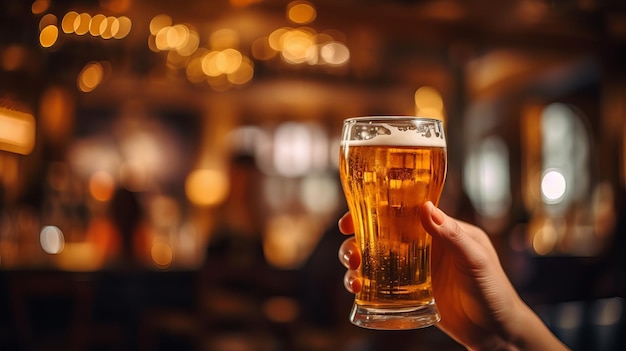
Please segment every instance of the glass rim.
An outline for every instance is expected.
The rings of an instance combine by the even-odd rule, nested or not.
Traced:
[[[357,116],[344,119],[344,123],[357,122],[395,121],[431,121],[444,123],[443,119],[413,115],[371,115],[369,116]]]

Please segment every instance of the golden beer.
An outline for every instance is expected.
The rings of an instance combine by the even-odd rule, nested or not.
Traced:
[[[431,325],[440,319],[433,299],[430,276],[430,237],[423,228],[419,219],[419,207],[429,200],[437,205],[444,184],[447,166],[446,146],[441,121],[414,117],[372,117],[350,119],[345,121],[340,156],[340,175],[347,202],[355,224],[355,235],[363,257],[360,270],[363,287],[356,297],[351,319],[354,324],[368,328],[383,329],[408,329]]]

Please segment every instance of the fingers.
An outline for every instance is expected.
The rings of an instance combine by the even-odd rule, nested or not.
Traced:
[[[344,286],[347,291],[351,293],[355,294],[361,291],[362,285],[361,280],[358,275],[357,271],[353,270],[349,270],[345,273],[344,278]]]
[[[427,231],[432,235],[443,239],[447,242],[452,243],[463,241],[465,239],[464,232],[457,221],[449,217],[442,211],[436,207],[429,201],[424,204],[420,213],[422,224]]]
[[[354,226],[352,218],[350,212],[348,212],[339,220],[338,225],[340,232],[347,235],[350,234],[354,233]]]
[[[487,236],[478,228],[457,220],[448,216],[430,202],[426,202],[422,207],[420,213],[422,224],[428,233],[433,236],[433,240],[437,240],[448,250],[452,250],[460,256],[464,258],[466,262],[475,261],[484,259],[486,255],[491,257],[492,248]]]
[[[361,258],[356,241],[353,236],[345,240],[340,247],[338,254],[339,260],[344,266],[350,270],[356,270],[360,266],[361,262]]]
[[[346,290],[351,293],[355,294],[359,292],[362,286],[358,271],[357,270],[361,263],[361,257],[354,237],[350,237],[343,242],[338,253],[340,262],[348,269],[345,274],[343,282]]]

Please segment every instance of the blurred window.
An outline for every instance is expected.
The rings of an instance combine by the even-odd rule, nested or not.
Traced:
[[[489,136],[472,147],[466,161],[465,186],[469,196],[478,213],[483,216],[490,218],[499,218],[507,214],[511,204],[510,187],[509,158],[507,146],[501,137],[493,136]]]
[[[541,151],[542,157],[541,198],[545,208],[551,215],[559,215],[565,212],[572,204],[585,198],[588,193],[589,185],[589,137],[586,129],[580,117],[570,106],[560,103],[554,103],[547,106],[541,113]]]

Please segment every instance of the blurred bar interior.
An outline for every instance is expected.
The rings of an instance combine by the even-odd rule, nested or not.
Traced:
[[[342,287],[343,268],[335,257],[342,237],[334,227],[346,208],[337,176],[338,141],[342,118],[370,114],[421,114],[446,120],[450,171],[440,206],[454,216],[480,224],[490,235],[515,286],[558,336],[575,350],[624,350],[626,250],[626,5],[618,0],[397,0],[393,1],[269,0],[85,0],[1,1],[0,7],[0,350],[132,350],[462,350],[436,328],[401,333],[360,330],[346,322],[352,298]]]

